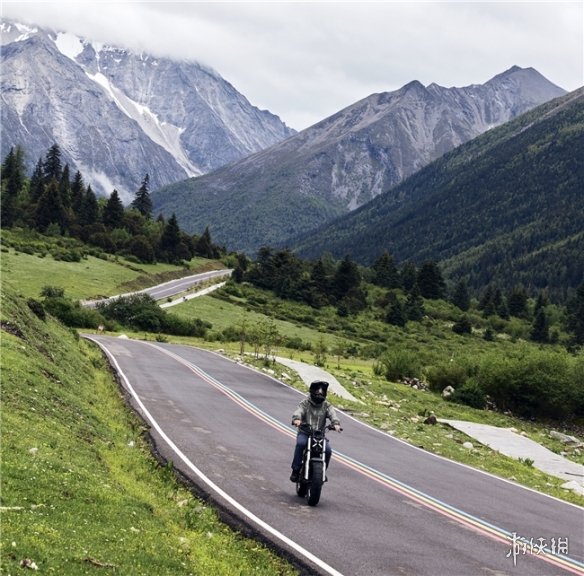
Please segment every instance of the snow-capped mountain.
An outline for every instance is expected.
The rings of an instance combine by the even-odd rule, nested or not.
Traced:
[[[4,21],[0,26],[2,48],[0,64],[1,118],[2,139],[0,152],[3,159],[13,145],[21,145],[25,150],[30,168],[56,143],[61,147],[63,163],[69,163],[72,173],[78,169],[95,191],[108,196],[115,187],[126,200],[137,190],[145,174],[149,174],[152,189],[180,180],[208,172],[272,145],[295,133],[276,116],[251,105],[245,97],[213,70],[197,63],[158,58],[92,42],[65,32],[55,32]]]
[[[155,208],[165,214],[176,213],[184,227],[195,232],[209,226],[215,239],[233,248],[252,252],[262,245],[276,245],[362,206],[447,152],[496,126],[500,125],[540,104],[567,93],[533,69],[514,66],[483,84],[457,88],[445,88],[433,83],[426,87],[416,80],[395,91],[371,95],[276,145],[206,175],[173,184],[153,194]]]

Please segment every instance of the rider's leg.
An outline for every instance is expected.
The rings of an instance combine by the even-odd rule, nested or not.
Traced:
[[[307,445],[308,440],[308,436],[303,432],[299,432],[297,436],[296,443],[292,465],[292,471],[291,480],[296,482],[302,463],[302,459],[303,453]]]
[[[329,441],[327,438],[326,442],[325,455],[325,463],[327,468],[328,468],[332,455],[332,449]]]

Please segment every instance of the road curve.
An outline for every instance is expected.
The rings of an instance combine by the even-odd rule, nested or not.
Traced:
[[[330,437],[335,453],[319,506],[312,508],[295,495],[293,484],[288,479],[294,439],[289,419],[302,394],[268,376],[210,352],[191,347],[86,335],[102,347],[130,394],[134,406],[151,425],[151,434],[159,452],[223,507],[304,566],[303,573],[354,576],[396,575],[473,576],[584,574],[584,509],[425,452],[342,414],[343,434]]]
[[[148,288],[138,291],[113,296],[97,300],[90,300],[82,301],[82,305],[88,307],[95,307],[97,304],[109,302],[117,299],[135,294],[147,294],[156,300],[172,297],[182,293],[201,283],[214,278],[221,278],[231,275],[232,269],[220,269],[196,274],[176,279]]]

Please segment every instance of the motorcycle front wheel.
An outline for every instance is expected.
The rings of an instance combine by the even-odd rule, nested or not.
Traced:
[[[309,505],[316,506],[320,499],[323,482],[322,483],[323,473],[323,462],[314,462],[312,465],[311,481],[307,488],[307,501]]]

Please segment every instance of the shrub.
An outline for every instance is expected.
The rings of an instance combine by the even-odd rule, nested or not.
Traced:
[[[426,378],[432,391],[438,392],[442,392],[447,386],[451,386],[456,389],[461,388],[466,382],[468,378],[468,373],[466,368],[455,362],[447,362],[431,367],[427,373]]]
[[[380,358],[380,362],[384,367],[386,379],[390,381],[398,381],[406,377],[419,377],[421,373],[421,369],[418,355],[408,350],[397,348],[386,353]]]
[[[461,335],[466,334],[472,334],[472,325],[468,317],[464,316],[454,324],[452,328],[453,332]]]
[[[484,359],[479,368],[477,382],[501,409],[511,411],[521,417],[562,419],[573,417],[577,411],[582,409],[582,383],[578,381],[578,361],[564,353],[540,350],[535,351],[526,349],[523,353],[514,357],[504,358],[491,355]]]
[[[470,380],[455,390],[455,391],[448,399],[449,401],[453,401],[457,403],[466,405],[474,408],[481,409],[485,408],[486,404],[486,394],[479,384],[471,380]]]
[[[118,298],[112,301],[98,305],[99,311],[106,317],[130,328],[152,332],[163,332],[175,335],[204,337],[207,329],[211,327],[210,323],[205,323],[198,319],[193,320],[185,319],[167,313],[161,309],[153,298],[146,294],[137,294],[122,298]]]
[[[46,313],[42,303],[32,298],[27,299],[27,304],[30,310],[40,319],[44,321],[46,318]]]
[[[62,287],[45,285],[41,290],[41,296],[48,298],[60,298],[64,297],[65,289]]]
[[[63,297],[51,297],[45,299],[43,306],[46,311],[57,318],[67,326],[77,328],[91,328],[96,329],[99,325],[104,323],[104,318],[99,312],[93,309],[80,307],[79,303]]]

